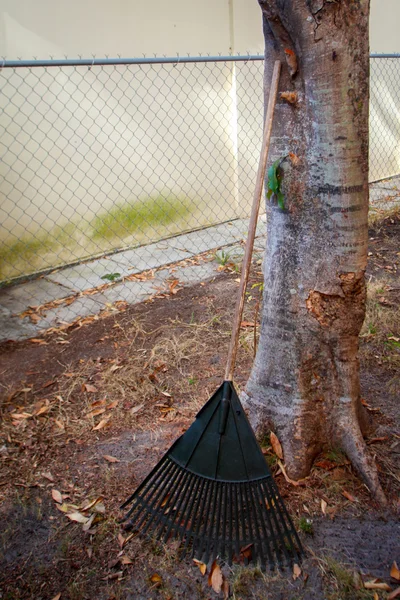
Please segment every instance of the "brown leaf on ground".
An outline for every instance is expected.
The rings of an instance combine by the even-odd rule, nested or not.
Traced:
[[[109,423],[110,417],[109,417],[102,419],[96,426],[92,428],[92,432],[93,431],[99,430],[103,428]]]
[[[300,567],[296,562],[293,566],[293,580],[295,580],[300,576],[302,572]]]
[[[112,463],[117,463],[121,461],[115,457],[108,455],[103,455],[103,457],[107,462]]]
[[[397,565],[396,561],[394,561],[391,567],[390,574],[390,576],[394,579],[398,581],[400,581],[400,571]]]
[[[59,593],[51,600],[60,600],[61,596],[61,593]]]
[[[283,452],[281,444],[278,438],[274,432],[271,432],[270,437],[270,441],[273,451],[279,459],[283,460]]]
[[[304,479],[297,481],[295,481],[289,478],[286,472],[286,470],[281,460],[277,460],[278,464],[284,476],[286,481],[292,485],[296,486],[301,486],[306,484],[306,480]]]
[[[133,564],[133,561],[129,556],[123,555],[120,559],[121,564],[124,565],[129,565]]]
[[[251,543],[240,549],[240,557],[241,559],[245,559],[249,561],[252,559],[252,550],[253,544]]]
[[[98,408],[87,413],[85,417],[89,418],[101,415],[102,414],[106,411],[106,408],[104,407],[102,408]]]
[[[327,513],[327,506],[328,508],[327,502],[323,499],[321,499],[321,510],[324,515],[328,514]]]
[[[103,500],[103,498],[104,497],[100,496],[88,503],[83,503],[83,505],[79,509],[85,512],[93,508]]]
[[[89,393],[95,393],[98,391],[96,387],[90,384],[86,384],[86,383],[82,385],[82,391],[85,391]]]
[[[207,570],[207,565],[204,563],[194,558],[193,557],[193,562],[197,565],[200,571],[203,576],[206,574]]]
[[[159,587],[162,583],[162,579],[161,577],[158,573],[154,573],[150,578],[151,584],[152,582],[155,587]]]
[[[46,472],[42,474],[42,477],[46,479],[51,482],[54,482],[54,478],[52,474],[50,472]]]
[[[222,585],[222,589],[223,595],[224,600],[228,600],[230,595],[230,589],[229,582],[225,577]]]
[[[57,490],[53,488],[51,491],[51,494],[54,501],[59,504],[62,504],[63,500],[62,494]]]
[[[76,511],[72,513],[67,513],[66,516],[72,521],[84,524],[89,520],[89,518],[81,513],[77,511]]]
[[[378,580],[374,580],[368,581],[364,583],[364,588],[367,589],[374,590],[378,590],[390,592],[391,591],[391,587],[387,584]]]
[[[208,583],[213,589],[218,595],[221,591],[224,579],[222,572],[218,564],[214,561],[211,567],[210,573],[208,579]]]
[[[120,533],[119,532],[117,538],[120,548],[122,549],[124,546],[126,542],[126,540],[122,534]]]
[[[47,343],[44,339],[36,338],[32,338],[28,340],[30,343],[34,343],[40,345],[48,345],[48,341]]]
[[[351,502],[359,502],[359,500],[354,496],[345,490],[343,490],[342,493],[343,496]]]
[[[140,404],[140,405],[134,407],[130,410],[130,414],[133,415],[137,413],[144,408],[144,404]]]
[[[387,596],[387,600],[394,600],[398,598],[400,598],[400,587],[399,587],[394,590]]]

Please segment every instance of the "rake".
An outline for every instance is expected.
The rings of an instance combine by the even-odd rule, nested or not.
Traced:
[[[241,322],[265,171],[280,72],[280,62],[276,61],[274,67],[268,107],[265,119],[264,134],[246,246],[228,356],[224,382],[199,412],[190,428],[176,441],[146,478],[121,508],[131,507],[124,518],[126,529],[133,529],[142,534],[151,533],[165,542],[172,537],[181,539],[181,558],[188,553],[205,563],[219,556],[227,558],[230,565],[232,560],[260,562],[262,567],[288,564],[299,560],[302,553],[301,544],[239,399],[232,382]]]

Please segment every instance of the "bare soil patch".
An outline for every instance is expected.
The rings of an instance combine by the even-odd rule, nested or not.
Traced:
[[[0,345],[0,496],[0,587],[2,600],[43,599],[79,600],[213,598],[219,597],[192,561],[179,561],[179,549],[173,539],[166,544],[130,536],[119,527],[119,507],[182,431],[189,426],[198,410],[222,382],[238,276],[230,264],[208,283],[182,289],[170,296],[113,312],[108,317],[88,319],[34,341]],[[344,456],[335,449],[317,460],[305,486],[294,487],[284,480],[268,438],[260,441],[286,504],[298,528],[308,552],[297,578],[290,572],[265,573],[241,560],[231,568],[219,561],[232,598],[245,600],[251,598],[270,600],[388,598],[388,591],[363,588],[363,582],[379,578],[394,590],[400,583],[389,576],[393,560],[400,564],[399,490],[400,429],[397,402],[399,391],[400,339],[399,215],[393,215],[375,225],[370,234],[369,295],[367,316],[360,341],[363,398],[375,428],[368,441],[376,460],[390,508],[384,512],[373,501]],[[253,358],[259,297],[260,265],[255,264],[248,292],[235,379],[239,388],[245,384]],[[81,515],[72,520],[67,514]]]

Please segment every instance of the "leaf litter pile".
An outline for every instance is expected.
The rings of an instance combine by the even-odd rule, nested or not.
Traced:
[[[173,286],[159,297],[134,307],[121,306],[108,316],[62,327],[43,337],[20,343],[7,342],[0,347],[0,466],[0,597],[10,599],[60,600],[118,599],[233,598],[337,600],[400,598],[399,550],[400,432],[398,408],[400,360],[400,288],[398,240],[400,236],[400,218],[394,215],[375,224],[370,236],[369,291],[367,313],[360,339],[363,403],[375,426],[367,440],[391,507],[384,513],[374,503],[344,455],[335,447],[317,459],[309,478],[294,483],[287,474],[281,444],[273,431],[261,440],[263,451],[308,552],[305,560],[288,572],[265,573],[251,563],[252,545],[241,549],[231,568],[219,559],[208,566],[199,561],[179,561],[179,543],[173,538],[164,544],[151,539],[145,541],[121,529],[119,507],[179,435],[190,425],[199,409],[222,382],[238,277],[235,265],[221,265],[219,276],[211,281],[191,287]],[[239,389],[244,386],[250,370],[257,341],[261,274],[259,263],[254,265],[242,326],[236,380]]]

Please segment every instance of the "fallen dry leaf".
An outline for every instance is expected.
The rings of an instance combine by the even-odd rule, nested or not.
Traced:
[[[270,437],[270,441],[273,451],[279,459],[283,460],[283,452],[282,447],[278,438],[274,432],[271,432]]]
[[[92,432],[93,431],[99,430],[105,427],[108,423],[110,419],[110,417],[108,417],[103,419],[96,425],[96,426],[92,428]]]
[[[96,387],[90,384],[83,384],[82,387],[82,391],[85,391],[91,393],[95,393],[98,391]]]
[[[207,565],[204,563],[194,558],[193,557],[193,562],[198,566],[200,571],[203,576],[206,574],[207,570]]]
[[[41,345],[48,345],[48,341],[47,343],[44,339],[36,338],[32,338],[28,340],[31,343],[33,343]]]
[[[286,470],[281,460],[277,460],[278,464],[287,482],[295,486],[299,486],[307,484],[306,483],[305,479],[304,479],[297,481],[291,480],[288,476],[286,472]]]
[[[150,578],[150,581],[156,586],[154,587],[159,587],[162,583],[162,579],[160,575],[158,573],[154,573]]]
[[[296,562],[293,566],[293,580],[295,580],[300,576],[302,572],[300,567]]]
[[[322,499],[321,500],[321,510],[324,515],[326,515],[327,507],[328,506],[326,501]]]
[[[107,462],[112,463],[117,463],[121,461],[115,457],[108,455],[103,455],[103,457]]]
[[[100,496],[88,503],[84,503],[80,508],[81,511],[86,512],[94,507],[104,499],[102,498],[104,497]]]
[[[144,406],[144,404],[140,404],[140,405],[134,407],[130,410],[130,414],[133,415],[140,411]]]
[[[61,596],[61,593],[59,593],[51,600],[60,600]]]
[[[345,490],[343,490],[342,493],[343,496],[351,502],[358,502],[358,499],[356,498],[351,494]]]
[[[117,538],[120,548],[122,549],[124,546],[126,542],[126,540],[122,534],[120,533],[119,532]]]
[[[119,400],[116,400],[107,405],[107,410],[116,408],[118,406]]]
[[[87,531],[89,531],[97,515],[94,512],[83,525],[82,530],[86,532]]]
[[[125,555],[120,558],[121,565],[128,565],[133,564],[133,560],[127,556]]]
[[[52,474],[50,472],[46,472],[42,474],[42,478],[43,477],[50,481],[50,482],[54,482],[54,478]]]
[[[63,500],[62,494],[57,490],[53,488],[51,491],[51,494],[54,501],[59,504],[62,504]]]
[[[104,406],[103,408],[99,408],[91,411],[86,414],[87,419],[88,418],[98,416],[102,414],[106,411],[106,408]]]
[[[221,591],[222,587],[224,578],[221,570],[218,564],[214,561],[212,565],[208,580],[209,584],[218,595]]]
[[[387,600],[394,600],[398,598],[400,598],[400,587],[399,587],[394,590],[387,596]]]
[[[72,521],[84,524],[90,519],[78,511],[77,511],[72,513],[67,513],[66,516]]]
[[[229,598],[230,592],[230,588],[228,580],[224,578],[223,585],[222,583],[222,588],[223,596],[224,600],[228,600]]]
[[[396,561],[394,561],[391,568],[390,572],[390,576],[394,579],[398,581],[400,581],[400,571],[397,565]]]
[[[391,591],[391,587],[387,584],[386,583],[375,580],[371,580],[364,583],[364,587],[365,589],[376,590],[380,590],[389,592]]]

